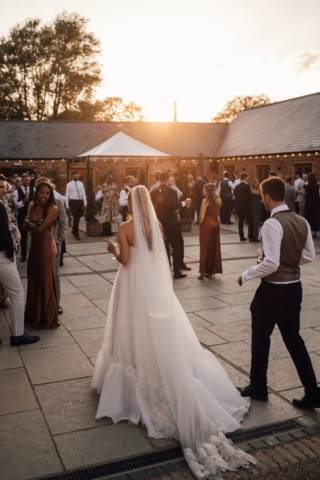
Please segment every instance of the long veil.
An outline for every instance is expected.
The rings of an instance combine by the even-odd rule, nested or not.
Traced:
[[[223,433],[237,430],[250,404],[248,400],[242,398],[213,354],[203,348],[198,341],[188,318],[173,291],[172,279],[162,234],[147,188],[138,185],[131,192],[131,202],[134,230],[134,264],[131,270],[137,298],[130,299],[133,328],[131,342],[136,344],[134,356],[134,365],[128,365],[121,374],[110,338],[115,339],[114,327],[106,328],[104,344],[98,356],[92,384],[99,392],[108,388],[108,402],[112,399],[110,391],[117,389],[114,377],[122,386],[118,398],[123,395],[127,398],[123,408],[128,412],[119,416],[108,413],[115,422],[125,418],[134,423],[141,421],[146,425],[149,435],[156,438],[175,438],[179,440],[190,468],[197,478],[220,477],[220,472],[248,466],[255,461],[252,457],[232,446]],[[108,317],[121,316],[121,311],[115,311],[115,297],[111,296]],[[103,408],[99,406],[97,417],[104,416]],[[119,382],[120,374],[124,378]],[[109,359],[106,364],[106,355]]]

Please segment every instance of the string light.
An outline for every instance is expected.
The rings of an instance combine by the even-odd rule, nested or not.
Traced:
[[[281,155],[277,155],[277,158],[281,157],[279,156]]]
[[[302,156],[302,153],[299,153],[299,156]]]
[[[315,152],[316,155],[318,155],[318,152]]]
[[[242,158],[238,157],[238,161],[239,160]]]
[[[217,160],[217,163],[221,162],[219,161],[221,160]]]
[[[41,163],[44,163],[44,160],[41,160]]]
[[[307,153],[307,156],[310,156],[310,153]]]
[[[105,162],[108,160],[104,159],[104,163]]]
[[[52,162],[53,163],[56,161],[53,159]]]
[[[212,159],[210,159],[210,162],[212,162]]]
[[[227,158],[228,162],[230,159],[231,158]]]
[[[272,158],[271,154],[270,156],[269,154],[269,158]]]
[[[262,158],[265,158],[263,155]]]
[[[65,162],[65,159],[63,157],[62,162]]]
[[[284,157],[286,158],[287,156],[285,153]]]
[[[234,160],[235,160],[235,157],[231,158]]]
[[[22,163],[22,160],[19,160],[19,163]]]
[[[249,156],[249,160],[250,159],[253,157]]]
[[[255,156],[256,159],[258,159],[258,156]]]
[[[293,154],[292,152],[291,156],[295,156],[294,152]]]

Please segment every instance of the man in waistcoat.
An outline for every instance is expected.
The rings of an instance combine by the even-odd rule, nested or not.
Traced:
[[[125,184],[123,189],[121,190],[119,198],[119,204],[121,208],[122,212],[122,221],[125,222],[127,221],[128,207],[127,196],[130,191],[134,186],[135,182],[135,178],[134,177],[129,175],[125,177]]]
[[[22,183],[19,189],[14,192],[14,200],[16,207],[18,210],[17,220],[18,226],[21,236],[21,255],[20,262],[25,262],[27,257],[27,242],[28,232],[24,231],[23,226],[25,219],[28,213],[29,204],[33,201],[34,197],[34,188],[30,187],[31,180],[30,176],[25,174],[22,178]]]
[[[229,171],[225,171],[223,174],[223,179],[219,183],[218,189],[218,193],[221,197],[222,203],[220,210],[220,220],[221,224],[232,224],[231,220],[232,206],[232,200],[234,187],[233,183],[229,179]]]
[[[268,401],[267,373],[270,344],[270,338],[275,326],[278,325],[282,338],[293,361],[305,391],[303,399],[294,399],[292,404],[301,409],[320,408],[320,392],[309,354],[299,332],[300,328],[300,314],[302,298],[302,288],[300,280],[300,266],[312,262],[315,258],[315,251],[310,229],[306,220],[289,209],[285,202],[285,185],[282,179],[276,178],[270,178],[261,183],[263,202],[267,210],[271,212],[271,217],[265,222],[261,232],[264,250],[264,259],[256,266],[252,267],[238,278],[239,286],[245,281],[261,278],[261,283],[257,290],[251,305],[252,325],[252,354],[250,378],[250,385],[244,388],[238,388],[242,396],[264,401]]]

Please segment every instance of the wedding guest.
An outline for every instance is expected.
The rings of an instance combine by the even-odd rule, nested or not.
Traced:
[[[191,214],[191,219],[194,220],[194,218],[196,207],[195,194],[194,189],[195,183],[193,175],[189,174],[191,175],[188,175],[188,179],[189,195],[188,195],[191,200],[190,212]]]
[[[269,178],[273,177],[277,177],[277,174],[274,172],[270,172],[269,174]]]
[[[155,184],[152,185],[149,191],[150,194],[153,190],[158,189],[161,183],[160,180],[160,177],[161,171],[157,171],[155,174],[155,180],[156,180]]]
[[[54,192],[55,202],[58,208],[58,217],[57,221],[54,226],[53,231],[53,238],[55,242],[57,252],[55,258],[55,270],[57,290],[58,316],[63,313],[62,309],[60,305],[61,296],[60,275],[60,266],[64,266],[63,265],[62,247],[65,240],[65,236],[68,224],[64,201],[60,198],[56,197],[56,193],[55,189]],[[36,188],[41,182],[50,183],[49,179],[45,177],[39,177],[35,182]],[[66,197],[60,195],[63,199]],[[61,265],[61,255],[62,257],[62,265]],[[51,187],[54,188],[52,184]]]
[[[300,280],[300,266],[312,262],[315,258],[315,251],[310,228],[306,220],[289,210],[285,202],[285,184],[280,178],[270,178],[261,183],[263,201],[267,210],[271,212],[271,218],[266,221],[262,229],[262,237],[264,252],[264,257],[261,263],[252,267],[239,277],[238,282],[240,286],[246,281],[256,279],[262,279],[251,305],[252,325],[250,385],[239,389],[243,397],[249,397],[263,401],[268,401],[267,374],[271,335],[277,324],[287,349],[294,363],[305,390],[305,396],[300,400],[294,399],[293,404],[300,409],[320,408],[320,391],[308,352],[304,342],[300,335],[300,316],[302,297],[302,288]]]
[[[170,263],[170,245],[173,250],[173,262],[174,278],[177,279],[186,277],[186,274],[181,272],[182,253],[181,236],[180,223],[176,211],[181,209],[182,207],[191,205],[191,200],[187,199],[183,202],[177,202],[177,196],[174,190],[170,189],[169,179],[171,175],[167,172],[161,172],[160,179],[161,183],[159,188],[152,191],[150,196],[158,218],[163,227],[165,242],[169,263]]]
[[[247,239],[244,235],[244,221],[245,219],[248,226],[248,237],[251,242],[258,241],[254,238],[253,229],[252,202],[252,198],[253,194],[247,182],[248,178],[248,174],[246,172],[242,172],[240,177],[241,183],[235,188],[234,193],[236,205],[236,209],[238,216],[238,228],[240,239],[240,241],[247,241]]]
[[[295,204],[297,196],[296,193],[295,189],[292,185],[292,179],[291,175],[286,177],[285,190],[285,202],[289,209],[293,211],[295,211]]]
[[[316,177],[314,173],[310,173],[308,176],[308,182],[304,185],[302,193],[305,199],[305,217],[309,224],[314,238],[318,237],[317,236],[317,231],[319,231],[320,208],[319,187]]]
[[[72,172],[72,180],[67,184],[66,193],[66,204],[68,216],[70,213],[70,209],[73,217],[73,222],[72,233],[76,240],[80,241],[81,239],[79,233],[79,225],[81,217],[83,212],[86,208],[87,204],[87,199],[84,187],[83,182],[78,180],[80,177],[78,172]]]
[[[203,189],[206,182],[205,182],[201,176],[202,175],[198,175],[194,186],[195,200],[196,204],[197,218],[197,224],[199,224],[200,218],[200,214],[202,202],[204,198],[203,193]]]
[[[20,262],[25,262],[27,257],[27,244],[28,232],[23,229],[24,222],[28,213],[28,208],[30,203],[34,198],[34,189],[30,187],[30,183],[31,179],[29,175],[23,175],[21,186],[15,190],[14,195],[14,200],[16,207],[18,211],[17,217],[18,227],[20,232],[21,238],[21,255]]]
[[[294,186],[296,193],[296,213],[301,214],[299,215],[303,216],[303,203],[304,201],[302,193],[304,185],[304,183],[301,177],[300,173],[296,173],[295,178]]]
[[[21,178],[17,176],[14,180],[14,189],[17,190],[20,188],[22,181],[22,179]]]
[[[112,175],[108,175],[106,182],[102,186],[103,201],[102,208],[102,214],[105,215],[106,220],[111,223],[118,214],[118,203],[119,195],[118,188],[114,180]]]
[[[10,345],[15,346],[35,343],[41,339],[37,336],[30,336],[24,332],[23,314],[24,310],[24,291],[22,286],[15,259],[13,241],[10,233],[7,212],[3,204],[0,201],[0,282],[8,293],[11,305],[10,312],[10,320],[11,332]],[[3,198],[5,194],[5,177],[0,174],[0,198]]]
[[[282,173],[278,173],[277,176],[278,178],[283,179],[283,174]]]
[[[261,196],[260,183],[259,179],[255,179],[253,182],[251,189],[252,193],[251,208],[252,212],[253,230],[253,237],[255,240],[259,240],[259,228],[261,213],[262,205],[261,201],[262,197]]]
[[[140,179],[136,178],[134,180],[134,186],[138,186],[139,184],[139,180]]]
[[[57,220],[58,214],[58,209],[56,205],[53,190],[50,184],[46,182],[40,182],[37,186],[33,203],[25,221],[25,227],[28,231],[32,231],[32,239],[27,268],[28,283],[26,307],[25,310],[25,323],[36,329],[56,328],[60,326],[58,318],[58,312],[57,291],[55,269],[56,246],[52,234],[53,228]]]
[[[198,280],[201,280],[205,277],[212,278],[218,273],[222,273],[222,266],[220,242],[220,226],[218,217],[221,204],[221,200],[217,192],[216,185],[208,183],[204,186],[203,193],[204,198],[202,202],[200,217],[200,263]]]
[[[229,179],[229,171],[225,171],[223,174],[223,179],[219,182],[218,191],[218,195],[220,196],[222,203],[220,211],[220,218],[221,224],[232,224],[231,220],[232,206],[232,198],[234,189],[234,185]]]
[[[241,182],[238,171],[235,171],[234,174],[234,188]]]
[[[170,176],[169,180],[170,186],[177,194],[178,200],[178,202],[183,193],[182,192],[176,185],[176,184],[175,180],[173,176]]]
[[[119,204],[121,208],[122,218],[122,222],[127,222],[128,206],[127,196],[129,192],[134,186],[134,180],[135,180],[133,176],[129,175],[125,177],[125,181],[124,188],[121,190],[119,200]]]

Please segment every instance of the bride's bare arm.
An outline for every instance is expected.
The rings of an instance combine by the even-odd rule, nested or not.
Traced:
[[[114,254],[119,263],[125,265],[129,262],[130,256],[130,250],[127,235],[128,224],[123,224],[119,226],[118,236],[119,242],[119,250],[116,245],[108,240],[106,240],[108,247],[107,246],[108,251]]]

